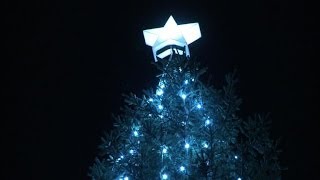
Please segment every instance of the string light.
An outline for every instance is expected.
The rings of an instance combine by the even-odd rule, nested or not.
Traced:
[[[184,147],[187,149],[190,148],[190,144],[188,143],[186,143]]]
[[[149,98],[148,102],[149,100],[149,102],[153,102],[153,98]]]
[[[239,180],[241,180],[241,178],[236,179]]]
[[[234,158],[237,159],[238,159],[238,156],[235,155]]]
[[[201,104],[197,104],[197,108],[200,109],[202,108]]]
[[[129,152],[132,156],[134,154],[134,150],[131,149]]]
[[[185,84],[187,85],[189,82],[188,80],[185,80],[184,83]]]
[[[160,96],[164,94],[162,93],[164,93],[162,89],[157,89],[156,92],[157,95]]]
[[[182,99],[185,100],[187,96],[186,94],[182,93],[181,96]]]
[[[210,124],[210,120],[206,120],[205,123],[205,125],[209,125]]]
[[[208,148],[209,147],[207,143],[205,142],[202,143],[202,144],[204,148]]]
[[[122,155],[117,159],[117,163],[118,162],[122,159],[124,159],[124,156]]]
[[[162,177],[163,180],[164,180],[168,179],[168,175],[167,174],[163,174]]]
[[[180,170],[181,172],[185,171],[185,167],[184,166],[180,166]]]
[[[167,152],[167,147],[165,147],[162,149],[162,153],[166,154]]]
[[[160,103],[160,105],[158,105],[158,109],[161,110],[163,109],[163,107]]]
[[[129,180],[129,177],[127,176],[123,177],[125,178],[120,177],[122,178],[119,178],[119,180]]]
[[[139,135],[137,131],[133,131],[135,132],[133,133],[135,137],[139,137],[137,136]]]
[[[187,96],[183,91],[184,90],[180,90],[178,93],[180,97],[184,100],[185,100]]]
[[[162,89],[166,88],[165,87],[164,81],[161,80],[159,83],[159,87]]]

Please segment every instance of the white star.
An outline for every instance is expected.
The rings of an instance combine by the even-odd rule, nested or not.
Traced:
[[[186,56],[190,56],[190,51],[189,53],[188,45],[201,37],[200,27],[198,23],[193,23],[178,25],[175,21],[171,15],[165,25],[165,26],[161,28],[149,29],[143,31],[144,36],[146,44],[152,47],[154,58],[157,63],[158,58],[162,59],[166,57],[172,53],[172,49],[168,48],[172,45],[178,46],[179,48],[176,53],[182,54],[184,52],[179,49],[185,48]]]

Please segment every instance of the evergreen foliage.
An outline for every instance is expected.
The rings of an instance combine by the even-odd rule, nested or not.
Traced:
[[[133,179],[137,180],[156,179],[281,179],[281,169],[279,163],[279,156],[278,143],[273,141],[270,137],[268,128],[270,120],[267,116],[257,114],[246,119],[242,119],[237,115],[241,104],[241,99],[237,96],[235,87],[237,83],[236,72],[226,75],[225,84],[221,89],[202,83],[200,76],[206,72],[206,68],[202,68],[196,61],[178,55],[174,55],[168,59],[160,61],[155,64],[162,74],[158,75],[159,83],[156,89],[145,90],[143,97],[138,97],[134,94],[125,95],[126,104],[122,109],[122,113],[114,118],[114,129],[102,136],[102,142],[99,148],[101,153],[90,168],[89,176],[94,180],[117,179]]]

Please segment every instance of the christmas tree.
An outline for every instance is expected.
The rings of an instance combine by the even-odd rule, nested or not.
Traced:
[[[184,27],[192,27],[188,24],[180,27],[176,25],[171,16],[163,29],[166,34],[171,29],[174,33],[168,37],[161,33],[160,28],[145,32],[145,38],[148,32],[160,32],[159,36],[151,42],[146,39],[147,44],[153,46],[155,61],[154,65],[162,72],[157,76],[159,82],[156,88],[145,90],[143,96],[139,97],[134,94],[125,95],[126,106],[122,107],[122,113],[114,118],[114,128],[103,137],[100,147],[101,153],[90,168],[89,176],[94,180],[115,179],[121,180],[170,179],[281,179],[281,169],[279,163],[279,152],[277,143],[270,138],[269,131],[270,120],[267,115],[255,115],[246,119],[241,119],[238,115],[241,100],[236,93],[237,76],[235,72],[226,75],[225,85],[220,89],[202,82],[202,78],[206,71],[195,59],[191,59],[187,45],[201,36],[188,38],[185,32],[197,32],[197,24],[193,23],[193,31],[184,30]]]

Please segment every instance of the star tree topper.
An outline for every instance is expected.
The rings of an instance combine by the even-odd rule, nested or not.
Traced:
[[[175,53],[179,53],[179,54],[183,53],[183,49],[185,52],[187,57],[190,56],[188,45],[201,37],[200,27],[198,23],[193,23],[178,25],[175,21],[171,15],[165,25],[161,28],[148,29],[143,31],[144,36],[146,44],[153,47],[152,49],[155,61],[156,63],[160,59],[162,59],[173,53],[173,48],[170,47],[175,47]]]

